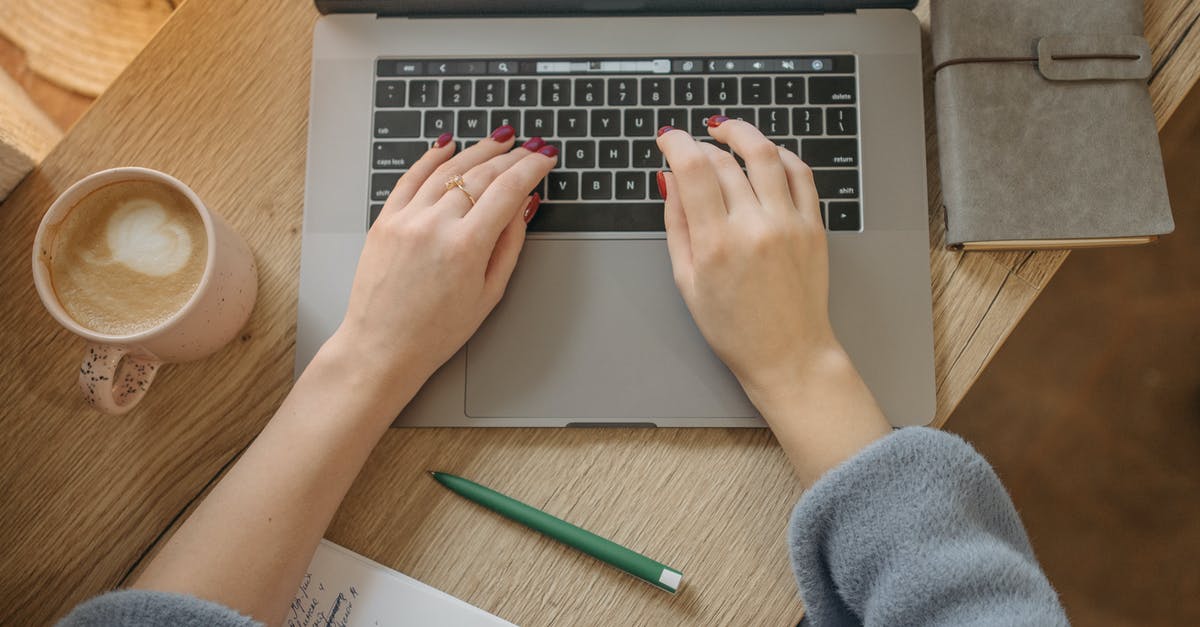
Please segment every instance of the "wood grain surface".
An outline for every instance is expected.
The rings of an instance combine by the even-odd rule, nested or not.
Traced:
[[[126,582],[268,420],[290,385],[295,328],[311,35],[317,14],[308,0],[243,1],[186,2],[52,153],[0,208],[0,348],[7,357],[0,383],[0,532],[0,624],[41,624],[62,615],[80,600]],[[784,457],[766,430],[684,429],[635,430],[429,429],[390,431],[374,453],[327,532],[328,538],[519,624],[795,624],[802,612],[784,551],[786,518],[799,492]],[[88,172],[116,165],[141,165],[168,171],[184,181],[249,240],[260,265],[260,299],[241,339],[206,361],[166,367],[141,407],[116,419],[86,410],[72,381],[83,343],[55,325],[36,299],[30,272],[30,247],[37,222],[57,193]],[[946,418],[1065,257],[1062,253],[957,253],[944,250],[931,92],[927,90],[931,247],[940,423]],[[474,478],[683,570],[686,584],[677,596],[668,595],[487,513],[440,488],[423,473],[431,467]],[[1161,125],[1200,74],[1200,33],[1193,32],[1200,0],[1151,0],[1146,25],[1158,69],[1150,86]],[[917,11],[928,23],[925,3]]]

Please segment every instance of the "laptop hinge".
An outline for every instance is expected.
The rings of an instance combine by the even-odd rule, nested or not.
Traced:
[[[380,17],[569,17],[592,16],[760,15],[765,14],[810,14],[852,12],[863,9],[888,8],[914,8],[917,0],[742,0],[734,4],[727,0],[444,0],[314,0],[320,13],[373,13]]]

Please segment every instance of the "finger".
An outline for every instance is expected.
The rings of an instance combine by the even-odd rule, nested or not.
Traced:
[[[462,151],[438,167],[421,186],[413,198],[418,204],[429,206],[437,202],[446,192],[446,183],[453,175],[462,175],[477,165],[506,152],[511,148],[515,132],[512,126],[504,125],[493,131],[491,135],[473,146]]]
[[[520,146],[473,167],[463,175],[464,188],[478,201],[484,192],[500,174],[531,153],[541,149],[546,143],[539,137],[533,137]],[[457,217],[461,217],[473,208],[467,194],[459,192],[445,194],[435,203],[439,210],[444,210]]]
[[[793,207],[784,168],[776,145],[768,139],[753,125],[741,120],[733,120],[720,116],[713,116],[708,123],[708,131],[711,136],[721,142],[729,145],[745,162],[748,177],[761,205],[770,210],[792,210]]]
[[[520,215],[527,204],[526,199],[537,185],[550,171],[557,161],[558,149],[550,145],[542,147],[538,152],[529,153],[495,178],[463,220],[487,242],[494,244],[502,231],[515,215]]]
[[[795,207],[807,218],[820,220],[820,209],[819,200],[812,172],[808,165],[802,161],[800,157],[794,153],[781,147],[776,147],[786,174],[790,196]]]
[[[722,194],[710,161],[697,141],[681,130],[665,127],[659,131],[657,143],[679,184],[678,200],[682,205],[693,241],[703,238],[727,218],[727,210],[722,199]]]
[[[445,133],[434,142],[429,150],[416,161],[405,174],[401,176],[388,198],[382,211],[384,213],[400,209],[409,204],[418,190],[429,178],[437,168],[451,158],[455,151],[456,146],[450,133]]]
[[[511,278],[525,240],[527,216],[531,218],[540,202],[540,196],[535,194],[522,205],[522,210],[516,213],[502,231],[498,239],[485,274],[484,289],[491,297],[493,303],[498,302],[502,296]]]
[[[758,205],[759,201],[745,174],[732,155],[728,152],[710,144],[700,142],[699,144],[709,159],[715,173],[725,205],[731,213],[740,208],[751,208]]]
[[[693,276],[691,245],[687,221],[680,198],[678,183],[673,174],[660,171],[657,176],[661,188],[660,192],[664,199],[664,217],[667,245],[676,284],[685,297],[690,295]]]

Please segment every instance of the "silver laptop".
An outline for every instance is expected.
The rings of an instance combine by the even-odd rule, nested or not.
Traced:
[[[462,146],[484,138],[496,125],[513,124],[520,139],[539,134],[562,149],[559,166],[541,185],[542,203],[506,296],[466,346],[436,373],[396,421],[397,426],[571,426],[760,427],[764,424],[728,370],[708,348],[673,284],[654,172],[665,165],[654,143],[656,128],[668,124],[707,139],[702,120],[718,113],[751,121],[781,145],[799,152],[814,170],[829,238],[832,326],[894,425],[927,424],[935,412],[920,36],[911,1],[657,1],[316,0],[324,15],[315,28],[296,356],[297,376],[337,327],[345,311],[355,268],[368,229],[398,177],[443,132],[452,131]]]

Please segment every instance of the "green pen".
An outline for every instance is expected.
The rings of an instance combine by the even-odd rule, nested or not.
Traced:
[[[484,486],[448,473],[429,471],[435,480],[456,493],[503,516],[537,531],[664,590],[675,594],[681,584],[682,573],[643,555]]]

